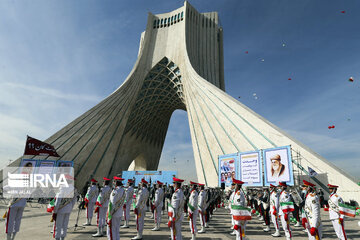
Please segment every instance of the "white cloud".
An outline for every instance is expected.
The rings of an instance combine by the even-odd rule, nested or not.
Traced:
[[[8,87],[12,88],[13,89],[8,89],[13,92],[20,89],[25,90],[27,94],[36,94],[43,95],[43,97],[52,97],[61,99],[69,101],[87,101],[91,102],[96,103],[102,100],[102,97],[97,96],[93,95],[74,93],[69,93],[50,88],[39,87],[34,85],[27,85],[19,83],[4,82],[6,83],[0,83],[0,89],[2,89]]]

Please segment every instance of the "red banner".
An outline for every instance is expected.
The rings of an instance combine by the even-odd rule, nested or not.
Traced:
[[[54,146],[51,145],[34,138],[27,136],[27,139],[25,148],[24,155],[44,155],[49,156],[60,157],[57,153],[54,147]]]

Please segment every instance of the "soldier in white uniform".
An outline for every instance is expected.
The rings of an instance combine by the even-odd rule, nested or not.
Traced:
[[[198,214],[198,193],[196,187],[197,189],[197,183],[195,182],[190,181],[190,185],[191,187],[189,199],[188,204],[189,221],[191,233],[192,235],[192,240],[195,240],[196,238],[197,228],[196,226]]]
[[[246,233],[245,234],[246,228],[246,220],[241,220],[239,217],[241,216],[236,215],[236,211],[238,207],[244,208],[247,206],[246,199],[245,195],[241,188],[242,188],[242,184],[244,184],[245,183],[241,181],[236,179],[233,179],[233,183],[235,183],[235,192],[233,201],[232,206],[232,211],[234,222],[234,229],[236,232],[236,240],[247,240]],[[249,211],[249,213],[251,217],[251,213]]]
[[[322,227],[320,215],[320,208],[319,199],[317,195],[316,196],[315,185],[305,180],[303,180],[304,185],[307,187],[307,191],[308,193],[306,197],[304,208],[303,217],[307,218],[305,224],[309,239],[310,240],[321,240],[322,236]]]
[[[347,238],[344,227],[344,215],[340,214],[339,211],[339,203],[343,204],[344,203],[341,197],[336,193],[337,191],[338,186],[329,184],[328,185],[330,191],[329,202],[328,200],[329,208],[329,217],[332,223],[338,239],[344,240],[348,239]]]
[[[274,225],[275,229],[275,233],[272,234],[273,237],[280,237],[280,231],[278,222],[279,204],[279,195],[276,188],[277,187],[272,184],[270,184],[270,213],[271,219]]]
[[[198,233],[205,233],[206,221],[205,217],[206,215],[206,210],[207,206],[206,204],[207,194],[205,190],[205,185],[199,183],[200,191],[198,198],[198,208],[200,217],[201,229]]]
[[[21,222],[23,213],[26,203],[26,198],[14,198],[9,202],[7,211],[5,214],[6,218],[5,223],[6,229],[5,227],[5,232],[7,235],[7,240],[11,240],[15,239],[15,236],[17,232],[19,232]]]
[[[98,188],[96,184],[98,182],[94,179],[91,179],[91,186],[89,187],[84,200],[85,200],[86,212],[86,216],[87,222],[82,225],[87,226],[91,225],[91,221],[93,216],[94,206],[96,202],[98,194],[99,193]]]
[[[127,187],[126,192],[126,197],[125,202],[123,207],[124,211],[124,226],[123,224],[122,228],[129,228],[130,212],[130,210],[133,200],[134,189],[132,185],[133,185],[133,181],[132,179],[128,179]]]
[[[70,214],[76,202],[78,194],[76,190],[73,186],[73,182],[74,178],[69,175],[65,176],[69,185],[68,187],[60,187],[59,193],[57,193],[52,217],[55,222],[53,229],[53,237],[57,240],[64,240],[66,236]]]
[[[164,192],[162,188],[163,183],[159,181],[157,181],[155,196],[153,207],[154,207],[154,217],[155,227],[151,230],[154,231],[159,231],[160,229],[161,219],[162,215],[161,213],[163,205],[164,196]]]
[[[123,206],[125,199],[125,191],[122,186],[122,181],[125,179],[115,176],[114,177],[115,183],[115,187],[112,191],[110,195],[109,203],[107,211],[107,224],[108,222],[107,231],[107,236],[109,240],[119,240],[120,238],[120,233],[119,231],[121,223],[121,219],[123,214]]]
[[[136,205],[134,212],[136,216],[137,234],[138,235],[132,238],[133,240],[138,239],[142,239],[143,230],[144,226],[144,220],[146,213],[147,208],[146,203],[148,200],[149,196],[149,192],[147,188],[147,186],[148,182],[144,179],[142,179],[141,182],[141,188],[138,193]]]
[[[106,225],[106,215],[109,202],[110,195],[111,193],[111,189],[109,185],[111,180],[108,178],[104,177],[103,180],[104,180],[103,187],[102,187],[98,196],[95,205],[97,206],[95,211],[97,214],[97,227],[98,225],[97,233],[92,236],[94,237],[100,237],[104,235],[104,229]]]
[[[289,222],[289,215],[286,211],[285,213],[280,207],[279,209],[279,214],[284,232],[287,240],[291,240],[292,239],[292,235]],[[279,185],[281,191],[279,195],[279,203],[281,206],[281,203],[286,203],[291,202],[291,199],[289,194],[287,190],[287,186],[286,182],[280,182]]]
[[[181,184],[184,180],[176,178],[173,178],[174,186],[175,191],[172,196],[171,201],[168,212],[169,212],[169,218],[168,227],[170,227],[171,231],[171,239],[174,240],[182,240],[181,226],[182,224],[183,219],[184,203],[185,201],[183,192],[181,189]]]
[[[229,198],[229,205],[231,220],[232,226],[231,224],[231,228],[233,231],[229,234],[235,236],[236,234],[236,230],[234,228],[234,224],[235,226],[234,220],[232,215],[231,206],[233,202],[235,195],[235,183],[232,183],[231,186],[231,190],[232,192]]]

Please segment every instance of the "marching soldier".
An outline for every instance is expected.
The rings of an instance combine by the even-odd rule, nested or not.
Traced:
[[[234,236],[235,234],[236,236],[236,230],[234,228],[234,224],[235,226],[234,220],[232,214],[231,206],[233,203],[235,195],[235,183],[232,183],[231,186],[231,190],[232,192],[229,198],[229,205],[231,220],[232,226],[231,224],[231,229],[233,230],[230,234]]]
[[[122,186],[122,181],[125,179],[115,176],[114,177],[115,183],[115,187],[112,191],[110,196],[108,208],[107,213],[107,224],[108,222],[107,231],[107,235],[109,240],[119,240],[120,238],[120,234],[119,229],[120,229],[123,206],[125,199],[125,192]]]
[[[163,205],[164,193],[163,189],[162,188],[163,183],[159,181],[157,181],[157,188],[155,192],[155,198],[153,206],[154,210],[154,215],[155,227],[151,230],[154,231],[159,231],[160,229],[161,219],[162,215],[161,213]]]
[[[322,227],[320,215],[320,205],[318,196],[316,195],[315,184],[310,183],[305,180],[303,180],[304,185],[308,187],[307,188],[308,193],[305,202],[304,208],[304,212],[305,222],[303,221],[306,227],[307,232],[308,234],[309,240],[321,240],[322,236]]]
[[[236,240],[246,240],[247,238],[245,233],[246,227],[246,219],[251,219],[251,214],[250,209],[246,208],[247,204],[245,195],[241,188],[242,188],[242,184],[244,184],[245,183],[241,181],[234,178],[232,182],[236,184],[235,186],[235,190],[234,199],[231,207],[234,221],[234,229],[236,232]],[[245,215],[246,212],[249,215]]]
[[[277,187],[272,184],[270,184],[270,211],[271,219],[274,225],[275,229],[275,233],[272,234],[273,237],[279,237],[281,236],[280,233],[278,221],[279,205],[279,195],[276,189],[276,188]]]
[[[199,183],[200,188],[200,192],[198,198],[198,208],[200,216],[201,230],[197,233],[205,233],[206,221],[205,217],[206,213],[206,209],[207,207],[206,205],[207,193],[205,190],[205,185]]]
[[[198,213],[198,193],[196,189],[198,183],[190,181],[191,189],[188,204],[188,208],[190,229],[192,234],[192,240],[195,240],[196,238],[197,229],[196,225]]]
[[[4,213],[4,218],[6,218],[5,225],[6,223],[6,229],[5,231],[7,235],[7,240],[11,240],[15,239],[15,235],[19,232],[21,222],[23,213],[26,203],[26,198],[12,198],[8,205],[8,211]]]
[[[285,211],[281,208],[280,207],[279,214],[284,232],[287,240],[291,240],[292,236],[292,235],[289,222],[289,212],[287,211]],[[286,182],[279,182],[279,186],[281,189],[281,191],[279,197],[279,202],[281,206],[281,202],[282,203],[286,204],[291,202],[290,196],[287,190],[287,186]]]
[[[111,189],[109,185],[110,183],[110,179],[105,177],[103,179],[104,181],[103,185],[97,198],[97,200],[95,204],[97,205],[95,212],[96,214],[97,212],[97,227],[98,225],[97,233],[92,236],[94,237],[99,237],[103,236],[104,232],[104,228],[106,225],[106,215],[109,202],[110,195],[111,193]]]
[[[143,230],[144,226],[144,220],[146,213],[146,203],[148,200],[149,196],[149,192],[147,188],[147,186],[148,182],[144,179],[142,179],[141,182],[141,188],[138,193],[136,206],[134,212],[136,216],[137,236],[136,236],[132,238],[133,240],[138,239],[142,239]]]
[[[128,186],[126,191],[126,195],[125,202],[123,207],[124,211],[124,219],[125,221],[123,226],[121,227],[124,228],[129,228],[130,212],[130,210],[133,199],[134,188],[132,187],[133,183],[133,181],[132,179],[128,179],[128,183],[127,184]]]
[[[55,222],[53,229],[53,237],[57,240],[64,240],[67,234],[67,231],[70,214],[77,200],[78,194],[76,190],[73,186],[72,181],[75,179],[71,176],[66,174],[65,178],[67,179],[69,186],[67,187],[60,187],[59,193],[56,195],[52,218]]]
[[[94,206],[95,205],[98,194],[98,191],[97,182],[95,179],[91,179],[91,186],[89,187],[85,197],[85,205],[87,209],[86,212],[86,216],[87,222],[82,225],[86,226],[90,226],[91,225],[91,221],[93,216]]]
[[[172,196],[168,214],[169,214],[169,219],[168,226],[171,230],[171,239],[174,240],[182,240],[181,225],[183,220],[184,200],[185,202],[183,191],[182,193],[181,187],[181,183],[185,180],[179,179],[174,177],[173,179],[175,191]]]
[[[347,238],[344,228],[344,215],[340,214],[339,211],[339,203],[342,204],[344,203],[341,197],[336,193],[337,191],[338,186],[334,185],[328,184],[328,187],[330,191],[330,196],[328,201],[329,207],[329,216],[332,223],[335,231],[338,238],[342,240],[346,240]]]

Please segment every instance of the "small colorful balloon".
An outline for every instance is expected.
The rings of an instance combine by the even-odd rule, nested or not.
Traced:
[[[353,77],[350,77],[349,80],[350,82],[354,82],[354,81]]]

